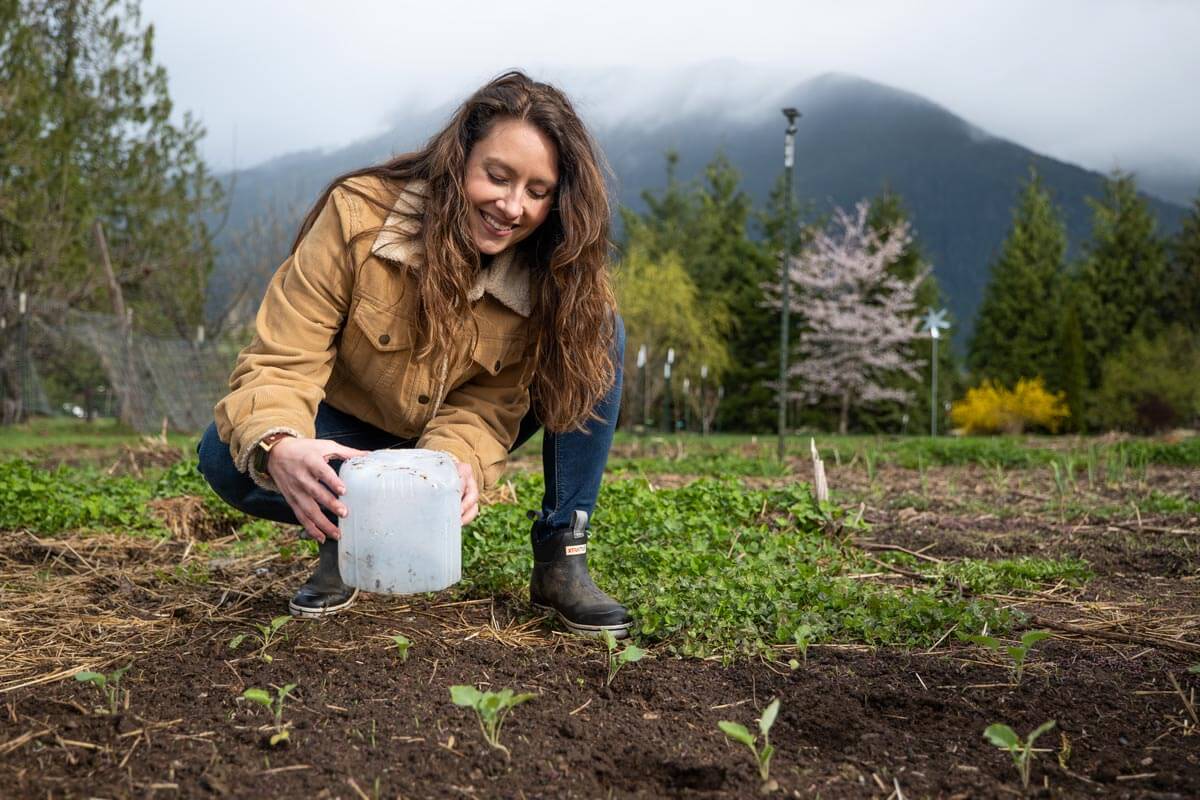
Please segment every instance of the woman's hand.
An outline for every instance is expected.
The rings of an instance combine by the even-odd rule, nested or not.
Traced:
[[[369,452],[346,447],[332,440],[286,437],[275,444],[268,455],[267,470],[300,523],[313,539],[322,544],[328,536],[334,540],[341,538],[338,526],[325,517],[322,506],[341,518],[349,513],[338,497],[345,493],[345,487],[328,462],[332,459],[348,459]]]
[[[472,468],[469,464],[460,462],[456,464],[462,485],[461,514],[461,524],[465,526],[477,516],[479,511],[479,492]]]

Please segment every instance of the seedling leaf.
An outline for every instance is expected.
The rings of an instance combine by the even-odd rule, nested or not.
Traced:
[[[251,688],[243,691],[243,697],[248,700],[262,705],[268,708],[272,706],[272,697],[264,690],[256,688]]]
[[[742,725],[735,722],[722,720],[718,722],[718,726],[725,734],[729,738],[753,748],[755,743],[755,737]]]
[[[759,728],[764,736],[768,735],[771,728],[774,723],[778,713],[780,704],[779,700],[777,697],[768,705],[759,721]]]
[[[1046,639],[1051,638],[1052,634],[1046,631],[1035,630],[1027,632],[1020,637],[1021,645],[1027,650],[1038,642]]]
[[[92,671],[83,671],[75,674],[74,679],[80,682],[86,682],[93,683],[102,689],[105,685],[107,680],[105,675]]]
[[[1004,724],[992,724],[987,727],[984,732],[984,736],[993,744],[998,747],[1005,749],[1011,749],[1019,747],[1020,742],[1015,732],[1008,726]]]
[[[235,636],[229,641],[229,650],[236,650],[247,637],[248,634],[243,633]]]
[[[455,685],[450,687],[450,691],[452,700],[456,705],[463,707],[473,708],[477,707],[482,697],[482,693],[473,686],[465,685]]]
[[[645,656],[645,651],[633,645],[628,645],[619,656],[619,660],[623,663],[635,662],[640,660]]]
[[[1030,734],[1027,741],[1029,746],[1031,747],[1038,737],[1055,727],[1056,722],[1052,720],[1042,724]]]

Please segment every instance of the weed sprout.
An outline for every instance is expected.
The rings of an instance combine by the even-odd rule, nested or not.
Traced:
[[[132,663],[107,674],[90,671],[82,671],[74,675],[75,681],[90,683],[98,689],[105,697],[108,713],[112,715],[116,715],[120,693],[119,684],[123,675],[131,668]]]
[[[964,639],[992,650],[1007,653],[1012,663],[1013,675],[1016,683],[1021,684],[1024,664],[1030,651],[1036,643],[1053,636],[1048,631],[1037,631],[1029,631],[1022,635],[1018,645],[1006,645],[996,638],[988,636],[964,635]]]
[[[280,629],[293,618],[289,615],[282,615],[274,618],[266,625],[256,624],[257,633],[244,633],[234,636],[229,643],[229,649],[235,650],[248,638],[253,638],[260,643],[259,656],[264,663],[270,663],[274,658],[266,652],[269,646],[276,642],[275,638]]]
[[[507,758],[511,756],[510,751],[500,741],[501,728],[506,717],[513,707],[536,697],[533,693],[514,693],[512,689],[504,689],[499,692],[482,692],[470,685],[455,685],[450,687],[451,698],[455,705],[473,709],[476,713],[485,740],[494,748],[502,750]]]
[[[408,658],[409,650],[411,643],[408,638],[400,634],[398,634],[391,637],[397,650],[402,663],[406,662]]]
[[[1054,727],[1056,723],[1052,720],[1042,724],[1031,733],[1026,740],[1021,740],[1010,726],[1003,724],[992,724],[985,729],[984,735],[991,743],[1000,748],[1008,750],[1020,775],[1023,788],[1028,790],[1029,786],[1033,752],[1033,745],[1037,738]]]
[[[274,734],[270,737],[269,742],[272,747],[289,740],[289,730],[282,720],[284,700],[297,687],[293,682],[277,688],[275,697],[265,690],[257,688],[249,688],[244,691],[242,696],[249,701],[262,705],[274,715]]]
[[[756,761],[763,784],[761,789],[765,792],[772,791],[778,786],[769,776],[770,761],[775,750],[769,741],[769,732],[774,723],[778,713],[780,702],[777,697],[767,706],[759,720],[759,729],[763,738],[763,748],[759,751],[756,746],[758,739],[739,723],[723,720],[718,722],[718,727],[729,739],[747,745]]]
[[[617,653],[618,646],[616,638],[611,631],[604,630],[602,634],[603,641],[607,649],[608,665],[608,671],[605,686],[610,686],[619,670],[626,664],[638,661],[644,657],[645,651],[631,644],[627,645]]]

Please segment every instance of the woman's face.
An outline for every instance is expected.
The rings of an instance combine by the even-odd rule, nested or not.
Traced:
[[[475,144],[467,158],[465,182],[466,197],[472,211],[471,228],[475,243],[481,254],[496,255],[531,235],[549,214],[553,205],[558,177],[558,154],[554,143],[538,129],[525,121],[506,119],[495,122],[486,136]]]

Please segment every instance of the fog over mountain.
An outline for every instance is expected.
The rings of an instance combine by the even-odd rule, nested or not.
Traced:
[[[743,188],[760,206],[782,168],[784,120],[779,108],[791,104],[803,112],[797,136],[796,191],[802,202],[811,201],[817,213],[875,195],[886,185],[900,194],[911,213],[918,236],[963,333],[969,329],[987,281],[989,265],[1006,234],[1021,181],[1035,165],[1062,210],[1074,254],[1089,232],[1091,213],[1084,198],[1099,195],[1103,175],[1040,154],[990,134],[926,98],[846,74],[830,73],[800,82],[783,83],[772,70],[748,70],[715,61],[685,75],[634,70],[567,74],[560,79],[597,135],[616,175],[615,195],[620,203],[640,209],[643,189],[659,189],[665,184],[664,153],[670,148],[680,153],[679,177],[685,181],[697,175],[718,150],[723,151],[743,174]],[[385,133],[340,149],[290,154],[237,174],[224,242],[270,208],[286,229],[293,230],[300,213],[334,175],[418,146],[444,123],[454,105],[419,108],[415,104],[393,116],[394,125]],[[1200,176],[1190,185],[1184,168],[1141,187],[1185,201],[1200,192]],[[217,309],[243,267],[226,246],[216,277],[209,311]],[[1183,215],[1182,206],[1153,197],[1149,200],[1164,229],[1174,231]],[[628,101],[634,85],[640,102]]]

